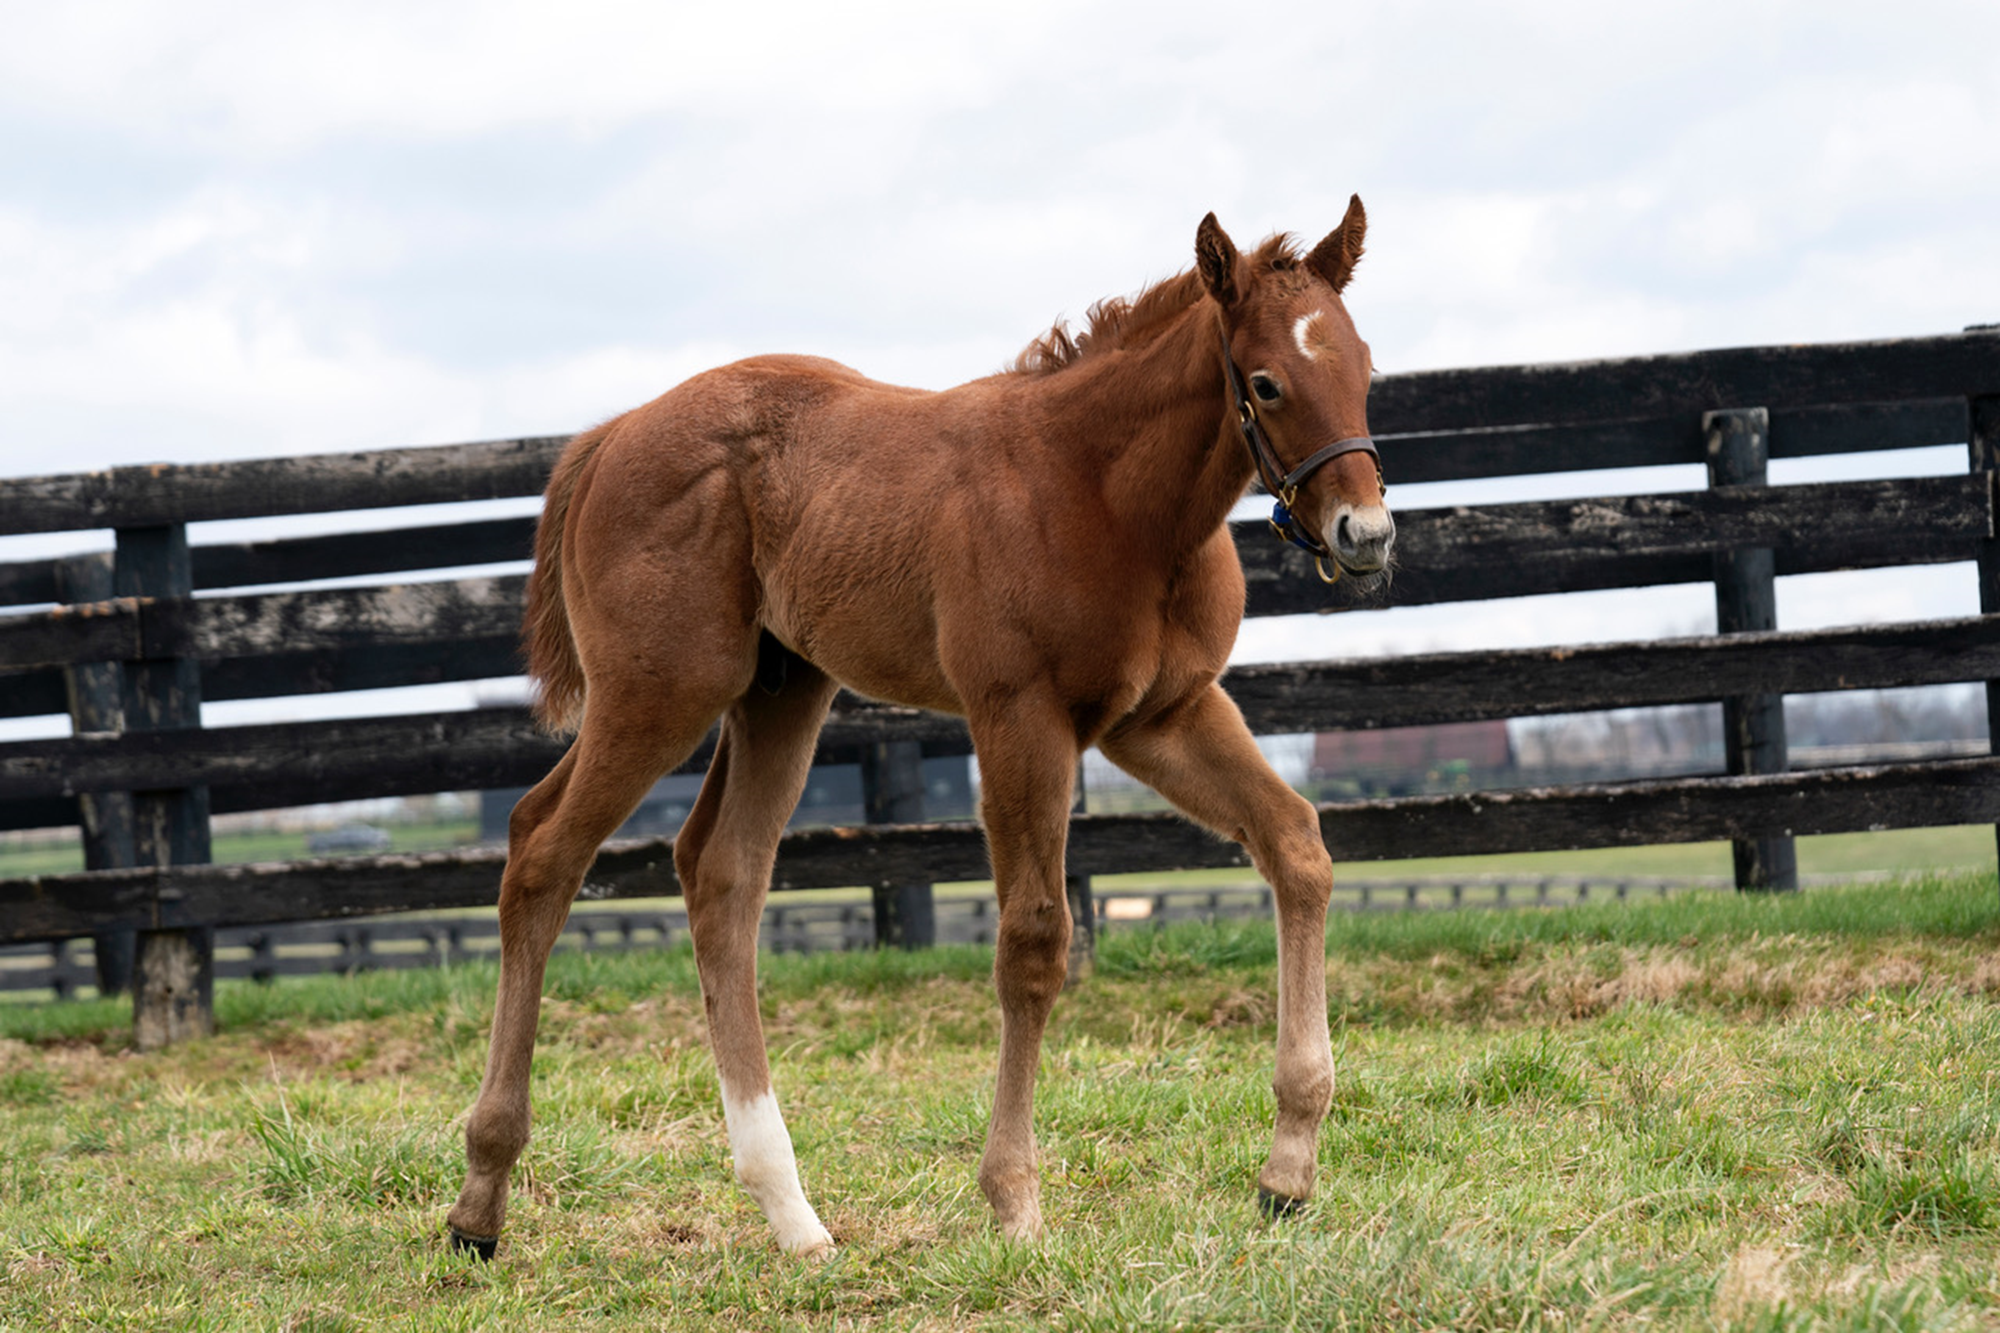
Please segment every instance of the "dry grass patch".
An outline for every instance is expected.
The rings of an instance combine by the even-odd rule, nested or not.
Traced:
[[[1753,1314],[1778,1308],[1790,1302],[1792,1290],[1787,1271],[1794,1256],[1790,1251],[1768,1244],[1752,1244],[1744,1247],[1731,1257],[1715,1292],[1709,1313],[1717,1326],[1724,1327],[1747,1321]]]

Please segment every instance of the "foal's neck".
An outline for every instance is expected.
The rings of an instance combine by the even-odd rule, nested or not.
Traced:
[[[1142,347],[1111,349],[1058,375],[1052,404],[1096,465],[1104,502],[1111,516],[1143,541],[1175,550],[1194,549],[1213,535],[1248,485],[1252,463],[1233,432],[1222,363],[1222,335],[1213,306],[1201,299]]]

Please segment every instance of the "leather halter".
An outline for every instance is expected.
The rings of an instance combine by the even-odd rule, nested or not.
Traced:
[[[1381,482],[1381,458],[1372,436],[1347,437],[1322,447],[1287,472],[1262,427],[1241,371],[1237,366],[1224,335],[1223,360],[1240,430],[1263,485],[1275,500],[1270,522],[1276,535],[1313,555],[1320,579],[1327,584],[1338,582],[1342,571],[1338,560],[1322,539],[1301,529],[1293,513],[1299,487],[1324,465],[1338,457],[1351,452],[1367,452],[1375,460],[1379,488],[1386,494],[1386,485]],[[1333,574],[1326,572],[1329,559],[1333,562]]]

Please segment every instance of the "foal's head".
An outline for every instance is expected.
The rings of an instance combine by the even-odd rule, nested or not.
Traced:
[[[1254,262],[1241,255],[1210,213],[1197,231],[1196,250],[1200,279],[1219,309],[1227,353],[1244,378],[1247,401],[1270,443],[1279,479],[1296,471],[1327,445],[1349,445],[1296,481],[1295,494],[1281,497],[1305,546],[1320,545],[1341,571],[1366,576],[1386,571],[1394,538],[1394,523],[1385,504],[1379,462],[1367,440],[1366,400],[1372,368],[1368,346],[1359,337],[1340,297],[1362,252],[1366,218],[1356,195],[1339,226],[1300,261],[1268,246]]]

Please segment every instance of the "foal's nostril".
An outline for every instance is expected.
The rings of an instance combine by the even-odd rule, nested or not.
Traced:
[[[1325,529],[1325,539],[1330,549],[1345,567],[1354,572],[1369,572],[1386,567],[1394,537],[1394,523],[1386,509],[1381,507],[1358,509],[1342,506]]]

